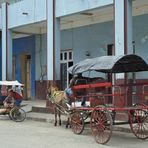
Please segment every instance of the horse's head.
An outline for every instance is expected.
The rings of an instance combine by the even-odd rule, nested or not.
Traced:
[[[48,96],[52,96],[54,92],[59,90],[57,86],[53,84],[50,84],[47,90],[47,92]]]
[[[51,86],[50,88],[51,94],[52,96],[54,92],[59,90],[57,86]]]

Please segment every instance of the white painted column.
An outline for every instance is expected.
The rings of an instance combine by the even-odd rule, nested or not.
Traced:
[[[132,40],[133,36],[132,25],[132,0],[114,0],[114,7],[115,11],[114,15],[115,27],[115,55],[122,55],[132,53],[133,49],[132,48]],[[124,74],[116,74],[117,78],[124,78]]]
[[[114,4],[115,14],[114,18],[115,24],[115,55],[122,55],[131,53],[132,50],[133,52],[132,45],[132,38],[133,34],[132,27],[132,0],[114,0]],[[130,75],[128,74],[116,74],[116,79],[124,79],[124,83],[127,84],[130,77]],[[127,97],[125,95],[126,104],[130,105],[132,101]],[[128,91],[127,96],[129,92],[128,93],[129,89]],[[125,89],[127,89],[126,87]],[[131,95],[131,92],[130,93]]]
[[[47,80],[53,80],[53,0],[47,0],[47,15],[46,13],[47,17]]]
[[[12,48],[12,39],[13,41],[12,36],[12,31],[10,30],[8,30],[8,43],[7,41],[8,47],[8,52],[7,59],[8,57],[7,61],[8,65],[7,66],[7,72],[8,80],[12,80],[12,59],[13,55]]]
[[[114,29],[115,33],[115,42],[114,40],[115,48],[115,54],[116,56],[120,55],[124,55],[124,46],[125,48],[124,41],[124,0],[114,0],[114,19],[115,31]],[[122,79],[124,78],[124,74],[117,74],[113,76],[115,77],[113,78],[118,79]]]
[[[124,0],[114,0],[114,16],[115,28],[114,32],[115,31],[115,55],[124,55]]]
[[[127,12],[127,17],[126,15],[127,20],[125,25],[127,26],[127,32],[126,30],[127,33],[125,37],[126,37],[127,41],[127,54],[132,54],[133,52],[133,43],[132,45],[133,39],[133,26],[132,11],[132,0],[127,0],[126,3],[126,7],[125,5]]]
[[[55,45],[56,43],[55,48],[55,57],[56,61],[55,62],[56,76],[56,80],[60,80],[60,46],[61,48],[60,43],[60,20],[61,19],[57,18],[55,24],[55,29],[56,31],[55,36],[56,40],[55,38]]]
[[[49,1],[47,1],[47,80],[53,80],[53,75],[54,67],[53,62],[54,56],[53,58],[54,49],[55,51],[55,79],[58,80],[60,79],[60,19],[56,18],[55,21],[55,40],[53,37],[53,24],[54,26],[53,21],[54,21],[53,18],[53,1],[51,0]],[[53,42],[55,42],[55,49],[54,48]]]
[[[3,3],[2,6],[2,80],[6,80],[6,3]]]
[[[132,0],[114,0],[114,5],[115,11],[114,15],[115,27],[115,55],[122,55],[130,53],[132,53],[132,45],[133,35],[132,18]]]
[[[12,32],[11,30],[7,30],[6,23],[6,4],[5,2],[2,6],[2,80],[12,80]],[[8,51],[7,49],[8,46]],[[6,46],[7,44],[7,48]]]

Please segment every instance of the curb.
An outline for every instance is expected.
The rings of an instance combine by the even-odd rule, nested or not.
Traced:
[[[29,120],[41,122],[46,122],[54,124],[54,116],[52,119],[50,118],[40,117],[34,117],[36,116],[32,117],[34,116],[30,117],[32,116],[27,116],[26,119]],[[128,133],[132,133],[131,128],[130,130],[130,126],[129,128],[127,127],[123,127],[119,126],[121,127],[115,126],[113,126],[113,131],[118,131]],[[64,124],[65,126],[67,122],[64,118],[62,121],[63,126]],[[53,115],[51,114],[48,114],[49,116],[50,117],[50,115]]]
[[[131,129],[130,128],[118,127],[113,127],[113,131],[118,131],[128,133],[132,133]]]
[[[27,120],[30,120],[42,122],[47,122],[47,119],[43,118],[31,117],[26,117]]]

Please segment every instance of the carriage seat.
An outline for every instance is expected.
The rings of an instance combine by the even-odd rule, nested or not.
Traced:
[[[5,100],[6,96],[0,96],[0,105],[3,105],[3,101]]]
[[[87,84],[87,79],[78,79],[75,81],[75,85]]]

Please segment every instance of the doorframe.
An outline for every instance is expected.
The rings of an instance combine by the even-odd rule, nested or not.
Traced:
[[[25,85],[23,95],[24,93],[24,99],[25,97],[28,101],[28,99],[31,100],[31,54],[21,54],[20,57],[20,62],[22,66],[21,67],[21,80],[24,85]],[[29,70],[30,76],[29,74],[30,80],[30,84],[29,82],[30,88],[30,96],[28,96],[28,90],[27,75],[27,64],[28,58],[30,55],[30,66]]]
[[[65,63],[66,63],[67,67],[68,70],[69,66],[69,62],[73,62],[73,53],[72,49],[64,49],[66,50],[61,50],[60,57],[60,64]],[[69,85],[70,77],[68,71],[67,74],[67,87]],[[72,63],[71,67],[73,65]],[[61,68],[61,70],[62,70],[62,69]]]

